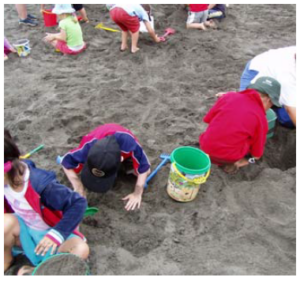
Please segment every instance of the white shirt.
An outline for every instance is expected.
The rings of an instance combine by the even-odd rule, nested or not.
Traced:
[[[296,46],[292,46],[288,47],[270,50],[255,57],[251,60],[250,67],[251,70],[255,70],[259,72],[257,76],[250,82],[253,83],[260,77],[265,76],[269,76],[277,80],[281,85],[281,92],[279,102],[282,105],[288,106],[296,108],[296,57],[295,59],[296,51]]]
[[[4,194],[7,200],[11,207],[18,216],[22,218],[27,226],[33,229],[38,230],[46,230],[50,228],[43,220],[39,214],[35,211],[32,208],[27,201],[25,197],[26,192],[28,187],[28,183],[30,171],[26,164],[26,169],[24,173],[24,177],[25,181],[24,184],[23,189],[21,192],[17,192],[12,189],[10,185],[4,185]]]

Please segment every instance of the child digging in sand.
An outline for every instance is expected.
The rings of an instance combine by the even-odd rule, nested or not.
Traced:
[[[89,248],[83,235],[75,230],[83,218],[87,204],[86,199],[65,186],[57,183],[55,173],[36,168],[34,162],[27,160],[20,160],[20,152],[9,132],[5,129],[4,136],[4,243],[4,272],[12,265],[14,259],[13,256],[22,251],[34,266],[37,265],[51,255],[57,252],[71,253],[83,259],[87,258],[89,254]],[[33,270],[33,267],[24,266],[19,270],[18,275],[29,273]]]
[[[119,5],[107,5],[108,9],[110,10],[110,14],[111,18],[122,30],[122,41],[120,51],[125,51],[128,47],[127,42],[128,38],[128,34],[130,34],[132,39],[131,46],[131,52],[135,53],[140,50],[137,46],[139,37],[140,21],[143,21],[147,30],[149,34],[156,43],[160,42],[159,37],[155,33],[151,26],[150,22],[151,20],[150,16],[143,7],[143,5],[135,4],[121,4]],[[149,7],[149,5],[144,5],[147,6]]]
[[[124,160],[127,162],[132,161],[131,167],[133,166],[134,171],[137,176],[136,184],[133,192],[122,199],[127,202],[124,208],[128,211],[136,208],[140,208],[144,187],[147,177],[150,173],[150,164],[144,151],[135,136],[127,129],[117,124],[106,124],[98,127],[88,134],[83,137],[78,147],[70,151],[64,155],[61,161],[63,169],[75,190],[84,196],[84,186],[91,191],[99,193],[105,193],[112,187],[117,176],[121,164]],[[81,180],[77,175],[81,170]]]
[[[51,44],[56,50],[61,52],[64,54],[75,55],[80,53],[86,48],[86,44],[83,40],[82,32],[81,27],[78,21],[76,16],[74,15],[75,9],[69,4],[56,4],[52,12],[58,15],[59,21],[60,33],[52,34],[47,33],[47,35],[44,39],[44,41]]]

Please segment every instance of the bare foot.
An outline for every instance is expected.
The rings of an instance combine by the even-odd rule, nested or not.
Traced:
[[[139,51],[140,49],[136,47],[137,48],[132,48],[131,51],[133,53],[135,53]]]
[[[128,47],[126,44],[125,46],[121,45],[120,50],[122,52],[128,49]]]
[[[25,265],[26,266],[22,266],[19,270],[17,274],[18,275],[31,275],[34,270],[34,267],[29,266]]]

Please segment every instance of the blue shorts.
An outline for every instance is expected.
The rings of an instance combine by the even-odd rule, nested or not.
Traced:
[[[34,251],[39,242],[41,241],[48,232],[49,230],[42,231],[36,230],[30,228],[25,224],[24,220],[17,215],[15,215],[17,218],[19,222],[20,228],[20,243],[21,241],[22,248],[18,247],[13,247],[12,251],[12,255],[15,256],[22,253],[26,255],[26,256],[34,266],[38,265],[41,262],[50,256],[51,256],[51,251],[52,249],[50,248],[46,255],[42,256],[40,255],[36,255]],[[78,236],[74,234],[71,234],[67,239],[67,240]]]
[[[246,65],[246,66],[242,74],[240,81],[240,89],[238,90],[242,91],[246,89],[250,84],[251,82],[256,76],[259,72],[255,70],[251,70],[249,69],[251,61],[249,61]],[[274,108],[275,113],[276,112],[278,120],[281,125],[285,127],[291,128],[295,128],[295,127],[287,112],[284,107],[280,107],[282,108]]]

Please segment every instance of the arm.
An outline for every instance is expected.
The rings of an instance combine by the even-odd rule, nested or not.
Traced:
[[[39,243],[35,249],[36,254],[41,254],[44,256],[50,248],[52,248],[51,255],[55,252],[56,248],[60,246],[78,226],[82,220],[87,206],[87,202],[85,198],[82,197],[78,194],[70,190],[70,189],[54,180],[49,184],[41,194],[41,203],[51,210],[62,211],[63,215],[61,219],[57,224],[53,225],[56,222],[50,220],[47,224],[52,223],[52,227],[49,231]]]
[[[53,34],[45,33],[47,34],[45,38],[43,39],[49,42],[56,40],[65,41],[66,41],[67,35],[66,37],[66,33],[62,28],[60,32],[60,33]]]
[[[63,169],[67,177],[72,185],[73,188],[75,192],[79,193],[81,196],[86,197],[86,194],[84,190],[84,187],[81,181],[74,170],[72,169],[66,169],[64,166]]]
[[[126,204],[125,208],[127,211],[132,210],[133,210],[137,207],[139,209],[141,204],[143,191],[144,191],[144,187],[147,177],[150,173],[150,169],[146,172],[138,175],[137,181],[135,187],[134,192],[128,195],[121,200],[128,200],[127,204]]]
[[[149,21],[144,21],[144,23],[149,34],[153,40],[153,41],[157,43],[160,42],[160,41],[159,37],[155,34],[154,30],[153,30]]]
[[[208,9],[209,10],[215,7],[217,4],[209,4]]]
[[[296,109],[295,107],[285,106],[285,108],[290,118],[295,126],[296,128]]]

